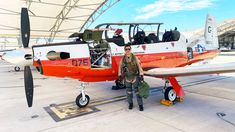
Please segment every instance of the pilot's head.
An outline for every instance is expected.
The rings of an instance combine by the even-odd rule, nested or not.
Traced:
[[[130,55],[131,53],[131,45],[130,44],[126,44],[124,47],[125,53],[126,55]]]

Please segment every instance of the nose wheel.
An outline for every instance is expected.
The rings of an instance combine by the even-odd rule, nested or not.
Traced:
[[[85,89],[86,85],[89,85],[86,83],[82,82],[81,85],[81,92],[77,97],[75,101],[76,105],[81,108],[85,107],[89,104],[90,100],[90,97],[86,94],[85,93]]]
[[[76,102],[76,105],[81,108],[85,107],[89,104],[90,98],[88,95],[85,95],[84,99],[82,93],[78,95],[75,102]]]

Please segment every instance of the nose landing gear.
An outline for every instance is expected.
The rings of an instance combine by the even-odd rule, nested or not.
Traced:
[[[85,93],[85,89],[86,83],[82,82],[81,85],[81,92],[77,97],[75,101],[76,105],[81,108],[85,107],[89,104],[90,100],[90,97],[86,94]]]

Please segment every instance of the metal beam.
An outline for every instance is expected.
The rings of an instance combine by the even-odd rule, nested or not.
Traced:
[[[63,33],[67,33],[71,32],[84,30],[84,29],[89,27],[96,19],[110,8],[115,4],[121,0],[103,0],[103,2],[99,2],[88,4],[78,4],[80,0],[65,0],[65,4],[61,4],[46,2],[42,0],[23,0],[26,4],[30,13],[30,17],[33,17],[47,19],[54,19],[54,23],[53,26],[51,26],[50,30],[44,31],[46,30],[37,30],[33,29],[30,31],[39,32],[49,32],[48,34],[51,39],[49,40],[51,41],[53,40],[58,32]],[[62,9],[57,16],[40,16],[33,13],[33,12],[29,9],[33,7],[32,4],[36,4],[40,6],[40,4],[50,5],[62,7]],[[83,24],[80,28],[80,24],[79,26],[73,25],[76,27],[74,28],[60,29],[62,24],[65,20],[80,21],[85,24]],[[89,15],[85,15],[87,14],[72,16],[68,17],[68,15],[71,11],[73,9],[87,10],[91,10],[90,12],[93,14]],[[20,13],[6,9],[5,10],[3,6],[2,10],[0,7],[0,14],[13,15],[20,15]],[[7,27],[5,26],[1,28],[3,28],[6,30],[19,30],[19,28],[11,27]]]
[[[57,6],[61,6],[64,7],[65,5],[55,3],[45,2],[38,0],[39,1],[34,0],[30,0],[31,3],[35,3],[49,5]],[[84,7],[89,6],[99,5],[102,3],[95,3],[93,4],[88,4],[84,5],[74,6],[74,8]],[[68,8],[70,5],[67,5]],[[25,0],[23,1],[27,1],[29,0]]]
[[[32,18],[33,17],[37,18],[52,19],[57,19],[55,20],[59,19],[63,19],[61,18],[53,17],[49,16],[45,16],[33,15],[28,15]],[[89,16],[90,15],[85,15],[83,16],[69,17],[64,18],[64,19],[74,21],[84,21],[86,20],[78,19],[74,19],[76,18],[80,18]],[[8,13],[0,12],[0,14],[7,15],[12,15],[19,16],[20,14],[21,13],[15,14],[17,13]]]
[[[4,27],[8,29],[20,30],[19,29],[21,28],[15,27],[14,27],[6,25],[0,24],[0,27]]]
[[[85,29],[89,28],[90,25],[104,13],[110,8],[120,1],[121,0],[105,0],[97,9],[97,10],[93,12],[94,13],[90,15],[90,16],[82,26],[80,30],[78,31],[80,32],[84,30]]]
[[[33,0],[25,0],[26,4],[26,5],[29,11],[32,1],[33,3]]]
[[[18,12],[6,9],[1,7],[0,10],[1,10],[11,13],[16,14],[20,14],[20,12]]]
[[[72,9],[78,2],[80,0],[68,0],[64,5],[63,9],[61,11],[57,16],[57,20],[55,22],[53,26],[49,31],[51,31],[50,38],[49,42],[50,41],[54,41],[53,40],[55,36],[58,31],[58,30],[63,22],[66,18],[66,17]]]
[[[82,28],[80,27],[73,27],[75,28],[62,29],[58,30],[58,32],[61,32],[73,30],[77,29],[78,30]]]

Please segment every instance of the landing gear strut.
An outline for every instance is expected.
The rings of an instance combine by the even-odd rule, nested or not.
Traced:
[[[76,101],[75,101],[77,106],[81,108],[85,107],[89,104],[90,98],[89,96],[85,94],[85,86],[86,84],[82,82],[81,85],[81,93],[77,96]]]

